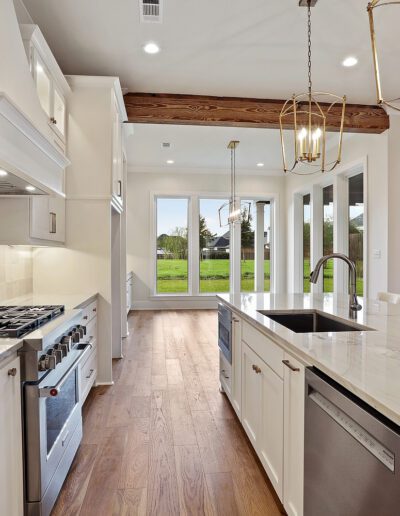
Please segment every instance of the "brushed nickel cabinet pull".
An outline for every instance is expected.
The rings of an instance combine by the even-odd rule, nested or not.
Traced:
[[[233,322],[237,323],[241,322],[237,319],[233,318]]]
[[[261,368],[254,364],[253,363],[252,368],[256,373],[256,374],[260,374],[262,372]]]
[[[94,371],[94,369],[90,369],[90,371],[89,375],[86,376],[86,379],[89,379],[92,375]]]
[[[282,363],[286,366],[292,371],[295,372],[299,372],[300,370],[300,368],[298,368],[292,365],[289,360],[282,360]]]
[[[14,377],[17,375],[17,370],[16,368],[12,368],[8,370],[8,375]]]
[[[50,217],[50,228],[49,232],[52,234],[55,234],[57,229],[56,226],[56,214],[55,212],[51,212],[49,213]]]
[[[119,197],[122,197],[122,181],[120,180],[118,180],[119,193],[118,194]]]

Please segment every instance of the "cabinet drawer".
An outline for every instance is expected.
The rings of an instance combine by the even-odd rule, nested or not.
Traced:
[[[224,355],[220,351],[220,382],[230,400],[231,398],[232,375],[232,367],[230,363],[226,359]]]
[[[85,324],[86,328],[86,334],[84,340],[86,342],[90,341],[91,345],[92,344],[93,348],[97,348],[97,319],[95,316],[90,322]]]
[[[84,307],[82,311],[82,324],[86,324],[87,325],[97,314],[97,300],[96,300]]]
[[[283,365],[282,361],[284,358],[284,351],[277,345],[267,337],[247,323],[243,321],[242,328],[242,340],[245,341],[248,346],[261,357],[267,365],[283,379]]]
[[[81,391],[80,389],[81,397],[81,401],[83,404],[89,392],[95,381],[97,374],[97,353],[95,348],[91,353],[88,358],[85,362],[81,367]]]

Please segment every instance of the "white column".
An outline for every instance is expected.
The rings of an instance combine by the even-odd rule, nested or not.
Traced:
[[[193,196],[190,200],[189,229],[189,281],[191,280],[191,292],[189,283],[189,292],[193,295],[199,295],[199,281],[200,267],[199,258],[200,254],[199,241],[199,200],[197,196]]]
[[[348,229],[349,219],[348,214],[349,210],[348,205],[348,179],[343,175],[336,175],[333,183],[334,191],[334,198],[333,202],[334,216],[334,237],[333,248],[334,252],[344,253],[348,256]],[[348,292],[348,266],[341,260],[334,260],[334,293],[344,293]]]
[[[323,197],[322,186],[314,185],[312,189],[311,198],[311,272],[319,259],[323,254]],[[321,293],[323,290],[323,274],[321,273],[319,278],[317,284],[311,284],[311,293]]]
[[[240,293],[241,287],[241,225],[240,221],[238,221],[230,224],[230,289],[231,293]],[[234,209],[240,209],[240,201],[236,199]]]
[[[295,194],[293,200],[293,211],[291,215],[293,223],[293,235],[292,233],[293,243],[293,292],[298,293],[302,293],[304,288],[303,275],[304,277],[303,250],[303,222],[304,218],[303,211],[303,195],[299,194]]]
[[[262,201],[258,201],[256,204],[256,219],[255,242],[255,292],[264,292],[264,208],[266,203]]]
[[[390,128],[388,132],[388,254],[388,290],[396,293],[400,293],[400,270],[399,266],[400,260],[400,204],[399,200],[400,196],[400,148],[399,144],[400,132],[400,118],[399,114],[390,114]],[[381,289],[384,290],[384,280],[382,277],[381,284]],[[374,192],[370,192],[370,198],[373,199]]]

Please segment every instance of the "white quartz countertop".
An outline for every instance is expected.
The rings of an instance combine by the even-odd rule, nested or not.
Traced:
[[[80,308],[95,299],[98,293],[86,293],[84,294],[32,294],[3,301],[0,304],[3,305],[13,306],[34,305],[64,305],[66,312],[65,318],[71,316],[70,311],[76,308]],[[0,338],[0,363],[22,347],[23,342],[23,338]],[[57,318],[46,326],[49,331],[52,329],[52,325],[58,322],[62,322],[62,319]]]
[[[322,294],[250,294],[222,294],[217,296],[218,300],[223,302],[262,332],[306,364],[315,366],[400,426],[400,306],[375,300],[359,300],[363,307],[362,311],[358,312],[356,321],[350,320],[348,314],[348,295]],[[377,331],[366,331],[327,333],[313,333],[305,334],[295,333],[258,312],[258,310],[292,310],[295,309],[315,309],[349,321],[364,325]]]

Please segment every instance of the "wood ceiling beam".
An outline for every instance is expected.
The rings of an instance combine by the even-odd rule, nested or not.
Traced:
[[[214,126],[249,127],[255,127],[275,129],[279,129],[279,115],[284,102],[279,100],[229,97],[221,97],[173,94],[127,93],[124,97],[128,118],[128,122],[139,123]],[[389,117],[382,107],[372,105],[346,104],[345,132],[380,134],[389,128]],[[327,122],[327,131],[338,131],[340,126],[341,106],[333,107]]]

